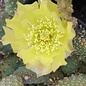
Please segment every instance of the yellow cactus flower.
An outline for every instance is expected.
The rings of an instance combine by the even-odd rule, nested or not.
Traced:
[[[41,0],[41,4],[39,9],[38,6],[37,2],[32,3],[34,4],[28,5],[24,5],[18,2],[18,7],[16,12],[15,13],[14,17],[10,20],[11,19],[6,19],[6,26],[3,27],[5,32],[5,34],[2,39],[3,43],[5,45],[10,43],[13,49],[13,51],[17,53],[17,57],[18,56],[23,59],[24,64],[26,64],[26,68],[27,68],[37,73],[37,76],[40,76],[48,74],[53,71],[54,72],[61,66],[67,64],[65,60],[65,59],[68,53],[69,54],[73,51],[72,42],[73,37],[74,39],[75,34],[74,30],[72,27],[72,22],[69,22],[60,18],[60,15],[57,8],[57,5],[55,4],[49,0]]]

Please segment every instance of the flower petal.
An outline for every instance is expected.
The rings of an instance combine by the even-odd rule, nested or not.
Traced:
[[[64,36],[60,39],[63,44],[64,42],[64,47],[67,52],[70,53],[74,50],[72,43],[72,39],[75,37],[75,33],[72,27],[72,23],[70,22],[65,22],[67,23],[63,26],[65,27],[64,30],[65,31]]]
[[[42,64],[40,61],[34,59],[32,63],[28,63],[26,64],[26,68],[29,69],[33,71],[37,74],[37,77],[48,74],[52,71],[52,69],[50,65],[47,65],[47,66]],[[33,63],[33,64],[32,64]]]
[[[15,35],[12,29],[11,29],[7,27],[3,27],[4,31],[5,31],[5,35],[2,37],[2,41],[4,45],[11,43],[9,42],[13,42],[17,39],[15,39]]]
[[[28,45],[27,46],[27,41],[23,38],[18,39],[18,37],[17,39],[13,30],[7,27],[3,27],[5,32],[5,36],[2,37],[3,44],[5,45],[10,43],[15,53],[16,52],[17,52],[22,49],[27,47]]]
[[[9,27],[12,28],[14,32],[16,37],[19,38],[19,37],[23,38],[25,36],[22,34],[27,34],[28,33],[28,29],[26,28],[28,28],[28,24],[25,22],[24,21],[21,25],[21,21],[15,20],[7,20],[9,19],[6,20],[7,26],[7,27],[11,26]],[[26,23],[27,25],[27,27],[24,26],[23,28],[23,23]],[[22,29],[21,30],[21,28],[22,28]]]
[[[28,48],[20,50],[17,55],[18,56],[22,58],[25,64],[27,63],[31,63],[34,64],[32,62],[35,58],[36,60],[37,53],[36,55],[36,50],[33,48],[29,48],[28,46]]]
[[[57,56],[55,56],[53,60],[52,67],[53,72],[54,72],[62,65],[66,65],[67,64],[65,60],[66,54],[63,48],[62,50],[61,47],[58,52]]]

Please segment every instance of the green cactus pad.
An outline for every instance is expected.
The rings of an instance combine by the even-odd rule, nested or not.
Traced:
[[[60,69],[63,73],[67,75],[71,75],[72,73],[76,72],[79,67],[80,67],[80,63],[78,59],[77,60],[77,56],[74,51],[66,60],[67,61],[67,65],[66,66],[62,66]]]
[[[75,54],[79,57],[77,58],[83,61],[86,62],[86,29],[81,25],[80,24],[76,30],[75,29],[76,33],[76,36],[73,41],[74,47],[77,53]]]
[[[0,61],[0,68],[1,78],[0,79],[1,79],[13,73],[13,71],[14,71],[19,67],[23,65],[22,60],[20,59],[15,55],[4,53],[7,54],[3,56],[5,57],[1,60]]]
[[[18,76],[11,74],[13,75],[7,76],[9,77],[3,78],[0,82],[0,86],[24,86],[22,78]]]
[[[25,66],[18,68],[15,72],[14,70],[14,74],[20,76],[21,76],[24,81],[24,84],[38,84],[42,83],[46,85],[49,85],[54,83],[56,79],[57,80],[62,79],[63,78],[63,74],[61,72],[57,71],[55,73],[51,73],[47,75],[39,77],[37,77],[37,75],[33,72],[28,69],[24,68],[26,67]]]
[[[59,80],[58,83],[57,83],[53,86],[86,86],[86,75],[82,74],[78,75],[73,75],[70,77],[66,77],[62,80]]]
[[[73,8],[72,4],[72,0],[56,0],[58,5],[59,11],[61,15],[61,17],[67,20],[71,20],[72,18]]]
[[[37,77],[35,73],[25,68],[25,66],[21,66],[23,67],[20,67],[15,71],[14,72],[15,75],[21,76],[24,81],[27,81],[28,79],[28,83],[31,84],[33,80]]]

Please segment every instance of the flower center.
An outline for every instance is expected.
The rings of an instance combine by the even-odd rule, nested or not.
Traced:
[[[50,18],[50,19],[46,17],[45,19],[41,19],[37,21],[38,23],[38,25],[37,26],[33,26],[32,24],[32,29],[29,29],[29,32],[27,40],[28,38],[28,45],[35,48],[37,50],[41,52],[45,52],[48,53],[57,49],[58,49],[59,46],[63,44],[61,43],[60,38],[64,37],[63,36],[63,33],[59,31],[58,24],[56,20],[52,18]]]

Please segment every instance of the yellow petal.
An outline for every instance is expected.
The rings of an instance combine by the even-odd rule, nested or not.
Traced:
[[[54,72],[62,65],[66,65],[67,63],[65,60],[66,54],[64,50],[63,49],[59,49],[57,56],[54,57],[52,65],[52,69]]]
[[[28,28],[27,30],[28,26],[28,23],[22,21],[23,22],[21,25],[21,21],[14,20],[7,20],[9,19],[6,20],[8,28],[10,25],[10,28],[12,28],[15,34],[16,38],[21,38],[19,37],[24,38],[24,34],[27,34],[28,32]],[[25,25],[23,28],[23,23],[25,23],[27,24],[26,28]],[[22,27],[22,31],[21,29]]]
[[[60,39],[63,44],[64,42],[64,45],[63,45],[65,49],[68,53],[70,53],[74,50],[72,42],[72,40],[75,36],[75,32],[72,27],[72,22],[65,22],[67,23],[63,26],[65,27],[64,30],[65,31],[64,36]]]
[[[3,27],[4,31],[5,31],[5,35],[2,37],[2,41],[4,45],[9,44],[11,42],[15,42],[16,38],[15,40],[15,34],[12,29],[11,29],[7,27]]]
[[[22,49],[27,47],[28,45],[27,44],[27,40],[26,42],[25,38],[21,38],[21,36],[19,40],[19,38],[16,38],[16,36],[13,30],[7,27],[3,27],[5,32],[5,34],[2,38],[2,41],[4,45],[9,44],[10,43],[12,47],[14,52],[17,52]]]
[[[35,58],[33,62],[32,61],[33,64],[30,63],[26,64],[26,68],[31,70],[34,71],[37,75],[37,77],[48,74],[52,71],[51,65],[47,65],[47,66],[42,64],[39,60],[35,60]]]
[[[31,62],[35,59],[37,54],[36,55],[36,50],[33,48],[31,48],[27,47],[27,48],[19,51],[17,55],[18,56],[22,58],[25,64]]]
[[[12,42],[10,43],[14,52],[18,53],[19,51],[28,47],[28,45],[26,41],[22,39],[20,40],[15,40],[15,42]]]

